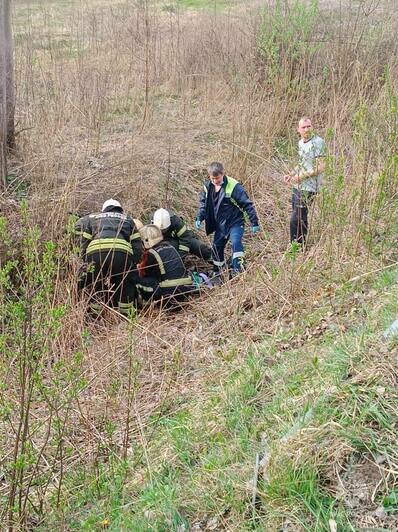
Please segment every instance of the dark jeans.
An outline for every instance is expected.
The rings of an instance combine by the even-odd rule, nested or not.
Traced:
[[[290,221],[290,241],[293,242],[295,241],[301,244],[305,244],[308,231],[308,210],[316,195],[317,194],[313,192],[301,191],[297,189],[293,189],[291,204],[292,204],[292,211]]]
[[[122,251],[108,250],[104,250],[89,254],[86,258],[86,269],[79,280],[79,290],[85,289],[90,297],[90,306],[94,311],[101,309],[100,301],[106,305],[118,308],[120,312],[127,315],[134,305],[136,297],[136,293],[134,267],[131,255]]]
[[[229,239],[231,240],[232,248],[232,269],[237,272],[242,270],[244,258],[244,247],[242,242],[244,231],[244,226],[241,225],[231,226],[228,236],[218,229],[217,229],[214,235],[213,246],[213,256],[214,270],[219,271],[224,266],[225,262],[224,250]]]

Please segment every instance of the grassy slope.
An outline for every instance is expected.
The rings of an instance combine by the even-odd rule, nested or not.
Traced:
[[[127,465],[105,457],[108,452],[100,449],[94,466],[66,474],[61,514],[50,513],[45,519],[41,529],[59,529],[62,522],[68,530],[107,528],[114,530],[180,530],[192,526],[198,529],[257,530],[297,529],[327,530],[329,517],[337,521],[341,530],[358,529],[365,526],[383,526],[392,531],[396,525],[390,518],[379,518],[372,513],[385,502],[387,509],[393,509],[396,454],[393,448],[395,419],[393,388],[395,382],[390,361],[391,354],[377,335],[396,315],[396,273],[387,273],[375,279],[374,291],[363,297],[360,286],[344,286],[332,306],[326,302],[320,303],[319,308],[303,315],[302,319],[265,341],[269,329],[258,332],[259,340],[247,351],[238,347],[218,351],[203,376],[203,386],[198,390],[189,389],[191,396],[177,394],[169,401],[168,410],[152,414],[149,425],[133,439],[131,453]],[[268,453],[270,459],[258,486],[258,498],[255,510],[250,505],[251,491],[250,482],[257,452]],[[58,54],[73,58],[76,54],[60,26]],[[228,339],[228,346],[243,343],[234,329]],[[54,49],[43,39],[43,50]],[[55,498],[50,506],[55,512]],[[199,3],[187,0],[181,4]],[[106,136],[106,149],[111,144]],[[120,328],[114,334],[121,337]],[[97,394],[93,400],[101,402]]]
[[[373,286],[345,285],[334,299],[333,308],[326,301],[299,322],[247,352],[224,352],[217,363],[208,368],[206,391],[187,399],[175,397],[172,412],[153,417],[150,425],[134,448],[131,459],[125,464],[113,462],[100,465],[96,476],[67,478],[69,496],[65,501],[66,526],[73,530],[108,527],[112,530],[187,530],[196,524],[197,529],[258,530],[277,530],[284,524],[286,530],[329,530],[329,519],[335,520],[339,530],[357,530],[370,525],[393,531],[398,524],[392,513],[397,504],[393,470],[397,461],[396,436],[397,411],[396,370],[397,343],[383,341],[380,334],[397,315],[398,270],[388,270],[374,278]],[[255,509],[251,504],[252,490],[251,481],[257,452],[265,454],[260,470]]]

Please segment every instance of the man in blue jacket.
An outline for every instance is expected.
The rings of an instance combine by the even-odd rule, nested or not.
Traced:
[[[242,240],[244,232],[244,224],[247,217],[251,224],[251,230],[253,234],[259,232],[259,223],[256,211],[252,202],[241,184],[233,178],[226,176],[222,162],[212,162],[208,168],[209,179],[204,185],[204,189],[200,196],[200,203],[195,225],[199,229],[204,220],[207,235],[214,233],[213,248],[213,255],[214,271],[218,273],[225,264],[224,254],[225,246],[230,238],[232,246],[232,268],[234,272],[240,272],[244,265],[244,248]]]

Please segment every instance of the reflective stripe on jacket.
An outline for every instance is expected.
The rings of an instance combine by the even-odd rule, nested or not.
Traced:
[[[112,249],[120,251],[124,251],[132,255],[133,251],[130,243],[122,239],[113,238],[104,238],[102,239],[95,239],[90,242],[87,247],[86,254],[88,254],[99,251],[104,250],[112,250]]]
[[[192,241],[194,236],[191,230],[189,230],[183,219],[179,216],[175,214],[170,211],[168,211],[170,215],[170,221],[171,223],[168,229],[163,231],[164,239],[170,241],[174,241],[176,242],[175,246],[180,253],[189,253]]]
[[[149,249],[145,267],[143,269],[143,273],[145,277],[151,277],[157,280],[160,287],[165,288],[183,286],[192,284],[192,279],[188,274],[178,252],[173,246],[166,242],[162,242]]]
[[[83,217],[78,220],[75,225],[75,234],[80,240],[80,245],[84,256],[94,252],[113,249],[123,251],[133,255],[133,262],[137,263],[140,259],[142,252],[142,247],[139,233],[132,218],[118,210],[114,210],[110,209],[104,212],[91,214]]]
[[[204,189],[200,196],[200,201],[197,219],[206,222],[206,235],[213,233],[217,229],[222,230],[226,236],[229,232],[231,227],[237,225],[243,225],[246,217],[249,218],[250,222],[253,226],[259,225],[257,213],[252,202],[248,196],[243,186],[237,180],[224,175],[222,187],[217,194],[214,186],[209,179],[204,185]]]

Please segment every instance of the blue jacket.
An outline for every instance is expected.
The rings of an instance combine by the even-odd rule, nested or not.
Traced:
[[[206,229],[207,236],[217,230],[227,236],[233,226],[244,224],[246,218],[248,217],[253,227],[259,225],[257,214],[253,204],[242,185],[234,179],[224,175],[222,187],[218,195],[215,195],[215,188],[209,179],[204,185],[204,189],[200,196],[199,210],[196,218],[201,221],[205,220]]]

